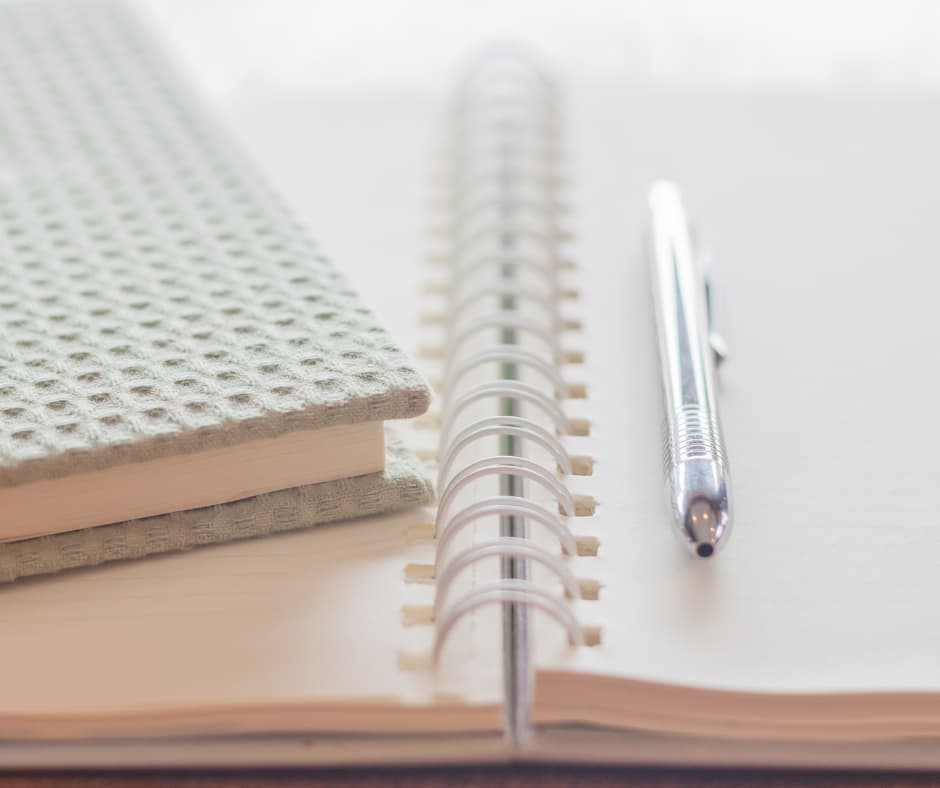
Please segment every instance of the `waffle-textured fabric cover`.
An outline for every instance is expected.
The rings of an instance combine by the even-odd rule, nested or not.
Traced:
[[[419,374],[343,278],[175,74],[123,6],[111,0],[40,0],[0,3],[0,487],[343,423],[412,417],[426,410],[429,392]],[[167,535],[168,543],[200,539],[195,525],[190,536]],[[138,544],[117,550],[120,554],[151,550]],[[168,534],[182,521],[169,519]],[[141,526],[134,533],[156,533]]]
[[[337,521],[368,516],[428,504],[432,499],[431,485],[420,463],[388,429],[386,468],[384,472],[278,491],[239,501],[65,533],[0,544],[0,583],[31,575],[45,574],[112,561],[175,551],[188,550],[198,546],[272,534]]]

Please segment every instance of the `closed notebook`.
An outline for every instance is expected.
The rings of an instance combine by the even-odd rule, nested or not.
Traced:
[[[272,491],[235,501],[83,529],[0,543],[0,584],[22,578],[194,548],[236,540],[273,535],[293,530],[423,506],[431,502],[433,494],[427,471],[398,435],[387,429],[385,468],[380,472]]]
[[[576,82],[563,94],[523,60],[499,58],[467,79],[446,108],[446,162],[414,140],[430,136],[442,105],[431,101],[246,105],[242,132],[298,204],[321,208],[335,191],[296,175],[296,149],[310,150],[311,167],[343,175],[347,198],[365,187],[386,208],[370,218],[371,235],[359,233],[360,211],[337,239],[345,249],[386,251],[403,261],[384,307],[393,325],[408,326],[416,317],[397,285],[422,276],[424,328],[409,343],[423,348],[438,403],[409,441],[438,462],[439,511],[402,512],[336,528],[302,530],[181,554],[28,580],[0,588],[0,709],[0,763],[8,765],[253,765],[534,761],[919,768],[940,765],[939,640],[931,619],[938,588],[933,451],[940,378],[928,362],[938,338],[931,318],[939,276],[933,220],[940,182],[934,150],[940,122],[936,103],[917,99],[655,95]],[[672,534],[662,475],[662,405],[648,266],[642,250],[649,184],[662,176],[677,181],[714,257],[716,319],[731,353],[719,376],[722,414],[735,487],[736,529],[721,555],[698,560]],[[447,231],[433,241],[433,263],[417,262],[426,248],[398,231],[430,220]],[[424,208],[430,163],[447,171],[433,217]],[[370,169],[355,171],[362,147],[321,144],[352,136],[370,150]],[[378,277],[385,263],[358,272]]]
[[[0,115],[0,512],[0,540],[13,540],[190,510],[280,490],[383,472],[386,462],[383,421],[415,416],[426,410],[429,393],[419,373],[334,266],[119,5],[90,2],[7,3],[0,10]],[[394,497],[372,509],[397,508]],[[383,496],[379,483],[367,493]]]

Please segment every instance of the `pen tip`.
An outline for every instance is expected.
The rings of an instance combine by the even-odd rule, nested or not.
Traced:
[[[685,522],[685,530],[698,556],[704,558],[712,556],[715,552],[718,540],[721,536],[721,522],[718,511],[708,499],[698,498],[693,502],[688,511]]]

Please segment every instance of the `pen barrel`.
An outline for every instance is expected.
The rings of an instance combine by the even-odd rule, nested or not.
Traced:
[[[652,220],[650,253],[653,291],[659,340],[666,422],[664,450],[664,467],[673,519],[681,536],[701,557],[708,557],[718,549],[730,527],[730,485],[727,456],[715,405],[714,369],[716,360],[710,337],[708,291],[705,276],[697,260],[685,214],[678,191],[671,183],[659,182],[651,190],[650,200]]]
[[[709,460],[727,467],[727,455],[717,414],[711,409],[697,405],[688,405],[677,409],[671,414],[667,414],[664,435],[664,473],[668,476],[676,464],[696,460]]]

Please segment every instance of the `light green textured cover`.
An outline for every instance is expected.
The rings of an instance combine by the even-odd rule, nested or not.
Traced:
[[[429,392],[422,378],[339,273],[175,74],[123,6],[111,0],[42,0],[0,3],[0,487],[338,424],[412,417],[427,409]]]
[[[431,486],[418,460],[391,432],[387,430],[387,456],[385,472],[283,490],[235,502],[54,535],[0,544],[0,584],[28,576],[45,574],[112,561],[190,549],[203,545],[265,535],[429,504],[432,499]]]

